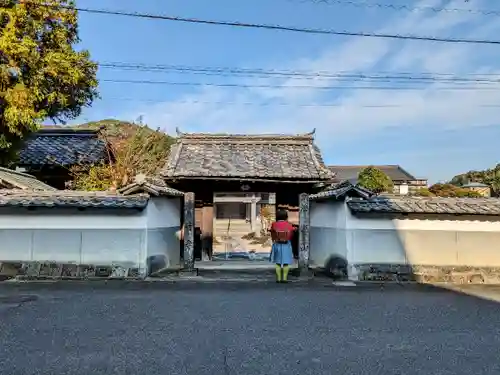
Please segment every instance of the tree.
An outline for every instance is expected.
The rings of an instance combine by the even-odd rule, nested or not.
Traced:
[[[393,184],[392,180],[381,170],[372,166],[370,166],[365,168],[359,173],[358,178],[358,185],[370,190],[377,194],[384,192],[388,192],[392,190]]]
[[[485,184],[490,186],[493,192],[493,195],[498,196],[500,193],[500,164],[497,164],[495,167],[488,169],[480,171],[470,171],[466,173],[458,175],[453,177],[450,183],[457,186],[462,186],[468,183],[473,182],[477,182]]]
[[[75,51],[74,46],[79,42],[76,12],[73,0],[0,0],[0,158],[4,163],[11,157],[16,148],[29,133],[37,130],[40,122],[47,118],[63,123],[80,115],[82,108],[90,105],[97,96],[97,64],[91,61],[87,50]]]
[[[412,193],[413,196],[430,197],[434,196],[434,194],[428,189],[430,188],[419,188],[421,189],[417,189],[414,193]]]
[[[105,140],[110,144],[115,160],[112,164],[102,164],[91,166],[80,166],[72,169],[74,179],[71,187],[80,190],[99,190],[118,189],[131,183],[137,174],[156,175],[164,165],[170,152],[170,146],[174,143],[175,139],[160,131],[151,129],[146,126],[114,120],[106,120],[78,126],[80,128],[100,128],[104,126],[102,133]]]
[[[479,193],[474,191],[466,190],[468,189],[463,189],[452,184],[442,184],[438,183],[433,185],[428,189],[432,196],[445,197],[465,197],[478,198],[483,196]],[[417,195],[421,195],[418,192]]]

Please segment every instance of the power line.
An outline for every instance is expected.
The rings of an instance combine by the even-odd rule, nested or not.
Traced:
[[[39,6],[75,10],[82,12],[96,14],[121,16],[138,18],[170,21],[195,24],[202,24],[216,26],[227,26],[241,28],[246,28],[293,32],[301,33],[346,36],[364,37],[390,39],[439,42],[446,43],[485,44],[492,45],[500,45],[500,40],[474,39],[451,38],[411,35],[404,35],[380,33],[364,32],[338,31],[329,29],[309,28],[272,24],[251,23],[236,21],[225,21],[173,16],[154,14],[100,9],[63,6],[55,6],[47,4],[37,4],[26,1],[24,2],[35,6]]]
[[[428,73],[414,74],[410,73],[372,74],[348,72],[302,71],[271,70],[257,69],[211,67],[199,67],[172,65],[151,65],[124,63],[100,63],[99,67],[109,69],[118,69],[147,72],[174,73],[186,73],[213,76],[235,77],[274,78],[317,80],[356,80],[386,82],[392,82],[397,81],[401,82],[422,83],[436,82],[459,83],[500,83],[500,75],[496,75],[485,78],[480,75],[475,76],[480,78],[461,77],[450,73],[446,75],[443,72],[439,77],[434,77]],[[495,76],[499,78],[490,78]]]
[[[152,80],[138,80],[116,79],[101,79],[102,82],[118,83],[137,84],[167,85],[178,86],[208,86],[234,88],[266,88],[289,89],[304,89],[327,90],[404,90],[427,89],[429,87],[387,86],[325,86],[303,85],[256,85],[232,83],[215,83],[193,82],[158,81]],[[479,91],[484,90],[500,90],[500,85],[497,87],[469,87],[465,86],[451,87],[436,87],[435,90],[443,91],[468,90],[475,90]]]
[[[260,103],[256,102],[240,102],[218,101],[212,101],[184,100],[174,100],[172,104],[202,104],[219,105],[252,106],[261,106],[265,107],[270,106],[313,107],[338,107],[343,105],[336,103],[298,103],[276,102],[264,102]],[[152,103],[164,103],[169,102],[168,100],[148,99],[120,98],[116,97],[106,98],[110,100],[123,101],[145,102]],[[397,105],[364,105],[360,107],[371,108],[381,108],[400,107]]]
[[[231,67],[223,66],[195,66],[164,64],[152,64],[125,62],[100,62],[99,66],[122,67],[136,67],[156,69],[190,70],[200,70],[240,72],[252,72],[274,74],[282,74],[315,75],[351,73],[356,73],[355,71],[349,70],[330,71],[320,70],[299,70],[252,68]],[[430,75],[443,76],[456,76],[456,73],[442,72],[414,72],[374,71],[373,74],[386,74],[386,73],[402,75],[422,75],[426,76]],[[473,72],[471,73],[463,73],[467,76],[495,76],[500,77],[500,73],[479,73]]]
[[[500,10],[475,9],[457,8],[446,8],[426,6],[412,6],[404,4],[380,3],[375,3],[363,1],[345,0],[288,0],[289,2],[300,3],[312,3],[316,4],[339,5],[353,6],[359,8],[367,8],[384,9],[396,11],[419,12],[427,12],[427,11],[439,13],[439,12],[460,13],[467,13],[488,16],[500,16]]]
[[[360,105],[350,106],[349,104],[335,103],[300,103],[278,102],[241,102],[219,101],[179,100],[174,100],[170,103],[177,105],[177,104],[184,105],[198,104],[221,105],[250,106],[260,106],[264,107],[273,106],[298,107],[345,107],[368,108],[399,108],[414,107],[414,105],[384,104]],[[101,100],[128,101],[154,103],[169,103],[169,100],[149,99],[121,98],[122,97],[110,97]],[[470,107],[481,107],[500,108],[500,104],[479,104]]]

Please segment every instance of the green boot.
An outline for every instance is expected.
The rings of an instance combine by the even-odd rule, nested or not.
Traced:
[[[287,283],[288,282],[289,266],[290,265],[284,265],[283,268],[283,274],[282,281],[283,283]]]
[[[281,265],[277,264],[275,266],[276,277],[276,281],[277,283],[281,283],[282,281],[282,269]]]

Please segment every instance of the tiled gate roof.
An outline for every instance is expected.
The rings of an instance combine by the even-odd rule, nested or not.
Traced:
[[[162,173],[164,177],[169,179],[184,178],[202,178],[268,180],[323,181],[330,179],[332,174],[324,164],[320,151],[314,144],[314,132],[301,135],[240,135],[218,134],[187,134],[178,132],[179,136],[177,143],[172,146],[171,153]]]

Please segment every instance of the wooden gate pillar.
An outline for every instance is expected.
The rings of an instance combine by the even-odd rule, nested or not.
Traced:
[[[301,193],[299,197],[299,260],[298,264],[300,275],[307,275],[309,270],[310,242],[310,216],[309,195],[305,193]]]
[[[195,198],[194,193],[185,193],[184,200],[184,247],[183,251],[184,259],[184,270],[191,273],[194,269],[194,237],[195,215]]]
[[[202,222],[202,260],[206,260],[206,258],[211,259],[213,251],[213,226],[214,218],[213,195],[211,201],[212,202],[205,202],[202,211],[203,211]]]

